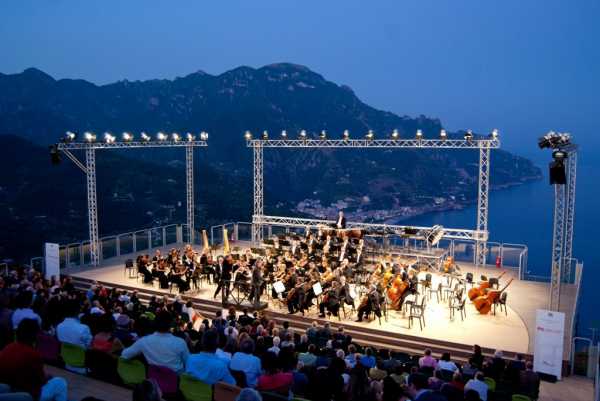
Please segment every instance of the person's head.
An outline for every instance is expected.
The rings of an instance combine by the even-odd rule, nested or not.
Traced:
[[[451,360],[450,353],[448,352],[444,352],[441,357],[441,360],[444,361],[449,362]]]
[[[432,351],[430,350],[432,349],[425,349],[424,354],[426,356],[431,356]]]
[[[27,308],[31,307],[33,298],[33,293],[30,291],[23,291],[19,293],[18,294],[16,298],[16,304],[18,308]]]
[[[479,381],[484,381],[484,377],[485,377],[483,373],[484,372],[479,371],[475,374],[474,378]]]
[[[461,372],[458,370],[456,370],[453,375],[452,380],[456,382],[462,382],[463,377],[462,376]]]
[[[162,310],[164,311],[161,311],[157,314],[154,322],[156,330],[157,331],[161,333],[165,333],[170,331],[171,326],[172,322],[172,318],[169,312]]]
[[[33,346],[35,342],[40,328],[37,321],[33,319],[23,319],[20,323],[17,329],[16,336],[17,342],[31,346]]]
[[[476,344],[473,347],[473,353],[476,355],[480,355],[482,354],[482,350],[480,346]]]
[[[251,388],[245,388],[240,391],[240,392],[236,398],[235,401],[262,401],[262,397],[260,393],[257,391]]]
[[[133,391],[133,401],[162,401],[162,393],[158,385],[154,380],[150,379],[144,379],[140,384],[136,385]]]
[[[529,360],[526,364],[526,370],[531,371],[533,371],[533,363],[530,361]]]
[[[219,337],[216,329],[209,329],[203,334],[202,339],[202,345],[203,351],[210,353],[214,353],[218,347],[218,343]]]
[[[503,358],[503,352],[500,350],[496,350],[494,353],[494,357],[497,358]]]
[[[254,351],[254,343],[251,339],[247,339],[243,341],[242,341],[240,345],[240,351],[243,353],[248,354],[252,354]]]
[[[316,352],[316,348],[315,344],[310,344],[308,347],[308,353],[315,354]]]
[[[336,357],[343,359],[345,356],[345,354],[343,350],[342,349],[338,349],[336,352]]]
[[[273,341],[273,346],[275,347],[279,347],[280,345],[281,340],[280,337],[276,336],[275,336],[272,341]]]
[[[71,299],[66,303],[65,308],[65,315],[68,317],[75,318],[73,317],[78,317],[81,308],[79,303],[77,300]]]
[[[466,401],[481,401],[480,395],[479,394],[476,390],[470,389],[466,391],[465,390],[464,399]]]
[[[356,346],[354,344],[350,344],[348,347],[348,354],[352,354],[356,353]]]
[[[428,380],[427,376],[421,373],[411,373],[408,378],[408,390],[413,400],[418,391],[428,388]]]

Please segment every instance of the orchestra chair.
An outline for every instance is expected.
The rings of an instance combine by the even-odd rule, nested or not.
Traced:
[[[441,298],[448,300],[450,305],[453,295],[458,293],[460,287],[460,283],[455,283],[454,288],[448,287],[444,288],[443,291],[443,297]]]
[[[412,320],[416,318],[419,322],[421,331],[425,325],[425,320],[424,315],[426,307],[426,298],[422,297],[420,304],[413,304],[410,310],[409,319],[409,330],[412,326]]]
[[[213,398],[213,391],[212,386],[199,380],[192,376],[186,373],[182,373],[179,378],[179,389],[183,397],[187,401],[211,401]],[[216,396],[214,400],[217,400]]]
[[[465,276],[466,285],[470,285],[471,289],[472,288],[474,284],[473,279],[473,273],[471,272],[467,272]]]
[[[493,305],[494,309],[493,313],[496,314],[496,307],[498,306],[500,309],[501,312],[503,308],[505,312],[505,316],[507,316],[507,304],[506,306],[507,300],[507,292],[505,291],[503,292],[502,292],[499,298],[495,301]]]
[[[61,345],[61,349],[60,354],[62,359],[64,363],[70,367],[87,369],[86,366],[86,351],[83,347],[69,343],[63,342]]]
[[[489,393],[491,393],[495,392],[496,388],[496,382],[493,378],[489,377],[485,377],[484,380],[484,381],[488,386],[488,399],[490,398],[489,395]]]
[[[421,292],[424,293],[432,286],[432,275],[431,273],[427,273],[424,280],[422,280],[418,283],[421,285]]]
[[[431,299],[433,293],[435,293],[437,302],[438,304],[440,301],[443,286],[441,282],[439,282],[437,288],[430,287],[428,290],[428,298]]]
[[[465,304],[466,306],[466,297],[463,296],[459,299],[453,298],[454,302],[450,302],[449,306],[450,314],[450,320],[453,320],[454,316],[454,314],[457,310],[459,312],[461,317],[461,322],[462,320],[463,322],[466,317]]]
[[[444,275],[441,282],[442,286],[442,291],[441,296],[442,300],[446,300],[445,296],[447,293],[446,289],[452,289],[453,277],[449,275]]]
[[[133,387],[138,384],[142,382],[146,377],[146,367],[140,360],[134,359],[129,360],[122,357],[118,359],[117,366],[117,372],[123,384],[129,387]]]
[[[176,395],[178,388],[178,376],[176,372],[164,366],[156,365],[150,365],[148,367],[147,378],[155,380],[162,392],[164,397],[168,398]]]
[[[499,279],[496,277],[491,277],[490,279],[489,277],[489,282],[491,290],[492,289],[498,289],[499,285]]]
[[[213,397],[214,401],[235,401],[239,394],[242,388],[227,383],[221,382],[216,382],[213,388]]]
[[[125,262],[124,271],[124,275],[129,277],[130,278],[137,278],[137,269],[134,267],[134,263],[132,259],[127,259]]]
[[[37,350],[41,355],[44,362],[51,364],[57,364],[60,360],[61,344],[55,337],[50,335],[43,332],[40,332],[37,337],[36,346]]]
[[[416,293],[407,295],[402,306],[403,312],[410,311],[410,309],[414,304],[418,304],[419,293],[418,292]]]
[[[99,380],[115,384],[119,383],[119,378],[117,372],[117,359],[113,354],[95,349],[86,349],[86,366],[89,376]]]

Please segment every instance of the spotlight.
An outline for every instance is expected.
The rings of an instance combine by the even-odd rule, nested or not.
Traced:
[[[307,134],[305,130],[301,130],[299,135],[301,139],[305,139],[307,138]]]
[[[491,138],[495,140],[496,139],[498,138],[499,134],[499,133],[498,129],[493,129],[490,135]]]
[[[188,132],[186,136],[187,140],[188,141],[190,142],[195,140],[195,136],[192,134]]]
[[[319,136],[321,140],[325,140],[327,136],[326,133],[326,131],[324,130],[322,130]]]
[[[422,130],[420,129],[418,129],[416,133],[416,138],[417,140],[421,140],[423,136]]]
[[[571,144],[571,139],[570,134],[566,133],[559,133],[551,131],[545,135],[538,140],[538,145],[541,149],[546,148],[557,148]]]
[[[399,139],[400,135],[398,130],[396,129],[394,129],[391,135],[391,138],[395,140]]]
[[[71,142],[75,140],[76,138],[76,134],[74,132],[68,131],[67,130],[65,137],[65,142]]]
[[[350,135],[348,130],[344,130],[343,134],[343,138],[344,140],[348,140],[350,136]]]
[[[208,140],[209,134],[207,132],[203,131],[200,134],[200,139],[204,141]]]
[[[178,133],[172,133],[171,136],[172,140],[176,142],[177,142],[181,139]]]
[[[473,135],[472,130],[469,129],[464,135],[464,139],[468,141],[471,141],[473,139]]]
[[[157,135],[157,139],[160,141],[165,141],[167,139],[167,135],[162,132],[158,132]]]
[[[441,129],[440,133],[440,137],[442,140],[446,140],[447,138],[447,133],[445,129]]]
[[[122,135],[123,141],[128,142],[132,141],[133,139],[133,135],[131,133],[125,132]]]
[[[90,132],[86,132],[85,131],[84,136],[85,141],[90,142],[94,142],[96,139],[96,135],[94,133]]]
[[[282,130],[281,132],[281,136],[283,139],[287,139],[287,134],[286,130]]]
[[[145,142],[149,142],[151,139],[151,137],[144,132],[142,132],[141,135],[142,140]]]
[[[245,140],[249,141],[250,140],[252,139],[252,135],[250,131],[246,131],[244,135]]]
[[[113,136],[110,132],[105,132],[104,137],[105,142],[108,143],[114,143],[116,138],[117,137]]]
[[[366,139],[371,140],[375,139],[374,138],[374,132],[372,130],[368,130],[368,133],[366,135]]]
[[[265,129],[265,131],[263,131],[262,138],[264,140],[268,140],[268,133]]]

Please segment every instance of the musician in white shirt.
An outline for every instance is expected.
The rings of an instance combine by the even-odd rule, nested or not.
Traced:
[[[339,212],[338,219],[336,224],[336,228],[339,229],[345,229],[346,227],[346,219],[344,216],[343,210],[342,212],[341,209]]]

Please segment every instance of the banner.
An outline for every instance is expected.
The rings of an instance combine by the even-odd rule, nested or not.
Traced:
[[[50,280],[52,276],[59,278],[60,274],[59,246],[59,244],[51,243],[45,243],[44,252],[45,279]]]
[[[561,377],[563,357],[565,313],[538,309],[536,313],[536,325],[534,355],[534,371],[554,375],[559,381]]]

